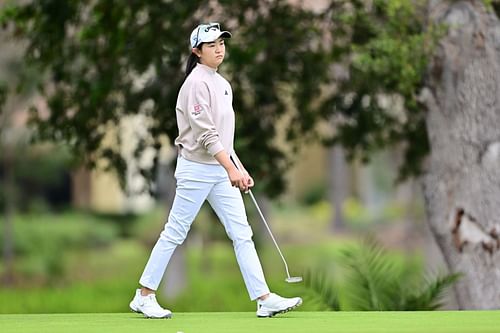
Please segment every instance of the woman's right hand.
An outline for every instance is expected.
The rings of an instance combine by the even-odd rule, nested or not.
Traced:
[[[228,175],[232,186],[234,187],[238,187],[240,190],[245,192],[248,191],[248,177],[245,177],[240,170],[236,169],[236,167],[232,167],[228,172]]]
[[[240,171],[231,160],[229,155],[223,150],[214,155],[214,156],[217,161],[224,167],[227,173],[232,186],[237,187],[242,191],[247,192],[249,188],[249,184],[252,183],[249,179],[248,175]]]

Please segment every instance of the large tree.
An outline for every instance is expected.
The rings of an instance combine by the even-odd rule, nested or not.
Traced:
[[[431,1],[430,18],[433,22],[444,23],[450,28],[441,40],[432,60],[422,99],[427,107],[426,121],[431,151],[423,182],[429,224],[451,270],[464,273],[463,278],[455,287],[460,308],[491,309],[500,308],[500,22],[494,12],[480,1],[459,1],[453,2]]]
[[[423,187],[429,224],[451,272],[464,274],[455,288],[459,307],[465,309],[491,309],[500,307],[500,147],[500,25],[497,15],[500,5],[497,1],[437,1],[420,2],[375,0],[371,2],[359,1],[331,1],[331,14],[342,19],[333,19],[338,24],[334,28],[345,36],[332,50],[342,51],[341,46],[346,45],[347,52],[338,52],[347,68],[347,77],[337,82],[338,90],[329,97],[335,109],[330,111],[337,121],[335,134],[331,141],[343,144],[351,154],[364,156],[381,147],[401,145],[405,152],[405,159],[401,166],[401,177],[418,176]]]

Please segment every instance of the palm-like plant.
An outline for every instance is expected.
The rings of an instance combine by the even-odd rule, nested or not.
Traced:
[[[339,311],[341,310],[337,288],[333,284],[327,273],[324,271],[317,271],[314,273],[310,270],[305,273],[304,280],[306,288],[313,294],[312,296],[322,304],[321,308],[325,308],[328,310]]]
[[[435,310],[442,307],[442,297],[445,289],[454,284],[459,278],[461,274],[451,274],[437,277],[433,280],[428,280],[423,289],[416,293],[408,295],[403,304],[404,306],[399,310]]]
[[[460,274],[447,274],[434,277],[426,277],[415,260],[406,258],[403,262],[397,257],[386,252],[381,245],[372,239],[367,239],[359,246],[353,246],[343,250],[339,259],[340,266],[345,268],[345,279],[341,282],[328,277],[324,270],[320,269],[306,275],[306,287],[313,292],[331,310],[384,311],[420,310],[435,310],[442,306],[442,297],[445,290],[458,280]]]

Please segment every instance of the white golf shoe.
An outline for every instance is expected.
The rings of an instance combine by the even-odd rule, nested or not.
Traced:
[[[289,298],[285,298],[273,293],[272,293],[264,300],[257,300],[257,317],[273,317],[274,315],[284,313],[292,310],[296,308],[302,304],[302,299],[299,297]]]
[[[142,313],[146,318],[172,318],[172,313],[170,310],[162,308],[158,303],[154,294],[150,294],[146,296],[141,296],[141,290],[137,289],[134,297],[129,306],[131,310],[138,313]]]

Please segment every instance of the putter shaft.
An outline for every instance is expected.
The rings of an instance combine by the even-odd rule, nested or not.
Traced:
[[[248,194],[249,194],[258,212],[272,239],[274,244],[278,251],[285,266],[287,277],[290,280],[290,276],[288,266],[284,256],[283,255],[278,245],[277,241],[276,241],[270,228],[260,208],[251,190],[248,190]]]
[[[288,267],[288,265],[283,254],[282,253],[278,244],[260,208],[251,190],[249,188],[247,192],[249,194],[262,220],[267,229],[268,232],[285,266],[287,277],[286,281],[289,282],[298,282],[302,281],[302,277],[295,277],[291,278]],[[232,156],[230,156],[230,158],[233,163],[238,170],[242,173],[237,164]]]

